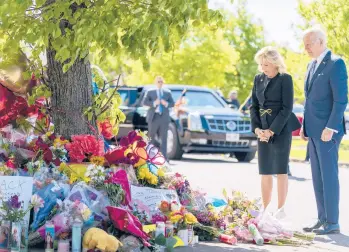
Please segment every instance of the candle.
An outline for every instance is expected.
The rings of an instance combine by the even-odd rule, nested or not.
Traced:
[[[248,228],[253,237],[254,240],[257,245],[262,245],[264,244],[264,240],[260,233],[259,232],[256,226],[252,223],[248,225]]]
[[[70,250],[70,244],[68,240],[59,240],[58,245],[58,251],[56,252],[69,252]]]
[[[8,221],[2,221],[0,227],[0,234],[2,234],[4,236],[1,242],[0,243],[0,251],[7,251],[8,248],[10,243],[11,225],[12,224]]]
[[[82,232],[82,222],[78,219],[74,221],[72,229],[72,252],[81,252],[81,248]]]
[[[47,222],[45,226],[45,252],[52,252],[54,251],[54,247],[55,231],[55,227],[53,223],[49,222]]]
[[[237,240],[236,237],[223,234],[221,234],[219,238],[219,240],[223,243],[229,244],[231,245],[235,245],[237,244]]]
[[[19,222],[14,222],[12,223],[11,240],[11,252],[18,252],[20,251],[21,237],[21,223]]]
[[[22,226],[21,229],[21,240],[22,238],[20,252],[28,252],[28,221],[24,221],[26,220],[22,221],[21,226]]]

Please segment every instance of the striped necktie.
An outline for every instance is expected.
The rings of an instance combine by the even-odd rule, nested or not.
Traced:
[[[312,79],[316,69],[317,64],[317,60],[315,60],[312,64],[309,75],[309,81],[310,83]]]

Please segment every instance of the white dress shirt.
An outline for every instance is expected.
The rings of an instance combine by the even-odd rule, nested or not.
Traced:
[[[161,104],[161,100],[160,97],[163,97],[163,89],[161,89],[157,88],[156,90],[157,94],[157,97],[160,101]],[[155,111],[156,113],[160,113],[160,106],[155,104],[155,100],[154,103],[154,107],[156,107]],[[167,108],[168,107],[168,103],[164,104],[166,105],[161,105]],[[160,94],[161,91],[161,96]]]
[[[323,53],[322,53],[315,59],[313,59],[317,61],[317,62],[316,66],[314,70],[314,74],[315,73],[317,69],[325,57],[329,51],[330,50],[326,48]]]

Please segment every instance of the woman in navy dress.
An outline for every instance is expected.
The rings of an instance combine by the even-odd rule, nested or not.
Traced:
[[[286,73],[286,68],[282,57],[274,47],[265,47],[256,54],[255,59],[259,66],[259,69],[262,73],[255,76],[252,94],[251,119],[253,131],[259,137],[258,146],[258,158],[259,172],[261,176],[261,186],[264,209],[268,206],[271,200],[273,184],[273,179],[272,175],[277,175],[278,197],[278,211],[275,216],[280,219],[285,215],[284,210],[288,189],[288,168],[292,139],[292,132],[301,126],[296,116],[292,113],[293,107],[293,100],[294,94],[292,77]]]

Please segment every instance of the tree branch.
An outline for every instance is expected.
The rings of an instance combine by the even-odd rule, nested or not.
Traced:
[[[53,4],[54,2],[55,4],[55,0],[51,1],[53,0],[48,0],[46,3],[39,7],[34,7],[34,6],[30,8],[29,8],[25,11],[34,11],[41,10]]]
[[[109,104],[116,93],[119,85],[120,77],[121,79],[121,74],[120,74],[117,81],[117,85],[116,85],[114,90],[112,94],[109,98],[105,105],[101,108],[101,112],[97,115],[96,114],[96,118],[105,112],[105,111],[109,108],[107,107],[111,105]]]

